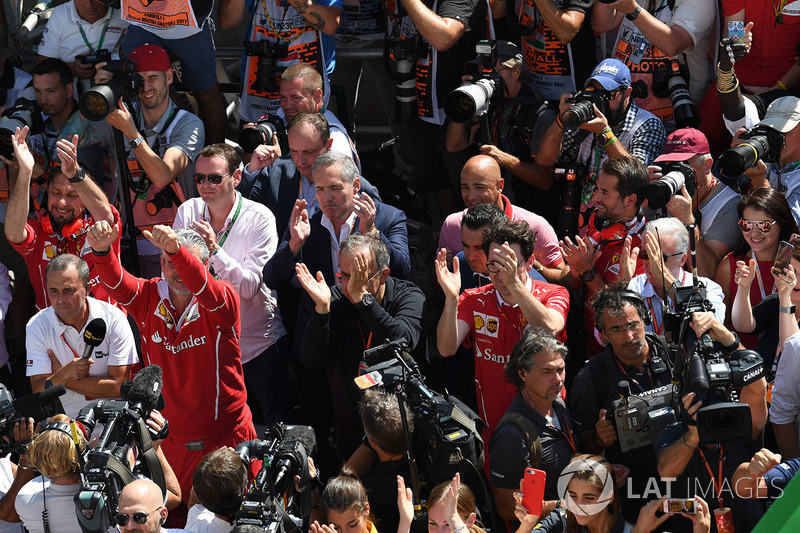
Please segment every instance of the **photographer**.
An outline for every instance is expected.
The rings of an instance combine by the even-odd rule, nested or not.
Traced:
[[[646,165],[650,165],[663,151],[666,134],[663,123],[652,113],[642,109],[634,102],[630,70],[618,59],[606,59],[597,65],[580,94],[590,94],[592,99],[570,102],[571,94],[562,94],[559,109],[559,119],[551,125],[545,133],[540,145],[538,159],[539,164],[550,167],[559,159],[583,166],[587,174],[581,197],[580,208],[582,215],[592,203],[592,197],[597,187],[597,178],[603,165],[607,160],[633,156]],[[585,121],[576,129],[566,130],[560,121],[565,111],[579,109],[583,112],[587,103],[593,111]],[[587,221],[588,215],[584,215],[583,226]],[[601,104],[593,103],[597,99]]]
[[[37,50],[37,62],[50,58],[59,58],[69,66],[74,76],[78,81],[78,94],[88,89],[95,74],[94,65],[90,62],[83,62],[78,56],[86,56],[104,52],[118,53],[129,23],[122,20],[120,11],[99,0],[71,0],[52,9]]]
[[[36,472],[30,465],[27,453],[20,453],[16,462],[11,462],[11,455],[1,458],[5,489],[0,499],[0,530],[4,533],[19,533],[20,529],[19,525],[20,519],[15,507],[16,497],[22,487],[36,476]],[[34,419],[22,417],[13,425],[13,442],[26,444],[35,436]]]
[[[157,224],[172,224],[178,207],[186,197],[196,197],[196,186],[193,181],[195,153],[204,145],[205,138],[203,125],[198,117],[177,107],[169,98],[169,86],[173,80],[173,73],[167,52],[157,45],[143,45],[132,51],[128,59],[134,63],[136,72],[144,81],[138,95],[138,102],[132,105],[130,110],[121,98],[117,108],[106,116],[107,123],[121,131],[127,142],[124,155],[130,170],[130,183],[123,175],[120,193],[124,195],[129,188],[134,220],[128,220],[127,224],[133,223],[140,232]],[[139,233],[137,239],[140,271],[144,277],[152,278],[159,275],[159,250]],[[112,77],[112,73],[101,69],[106,63],[99,63],[96,84],[107,83]],[[107,146],[114,146],[114,138],[106,137],[102,142]]]
[[[237,453],[231,448],[225,447],[214,451],[204,457],[198,465],[193,474],[192,492],[189,503],[198,502],[190,507],[186,525],[187,530],[196,533],[221,533],[230,531],[247,489],[248,476],[246,467]]]
[[[498,41],[497,46],[497,62],[492,66],[494,74],[500,78],[503,92],[499,101],[499,108],[491,111],[491,136],[495,143],[476,146],[477,118],[463,123],[449,122],[447,130],[447,151],[459,152],[469,148],[494,159],[503,168],[503,177],[513,193],[517,204],[526,206],[538,213],[542,213],[543,209],[554,214],[557,203],[544,192],[553,187],[550,171],[536,162],[536,156],[543,133],[555,119],[555,112],[529,84],[530,73],[525,66],[523,57],[516,45],[508,41]]]
[[[250,17],[247,26],[240,76],[243,81],[241,104],[238,109],[241,120],[255,123],[262,115],[277,113],[282,96],[278,93],[281,73],[302,58],[319,73],[324,84],[321,96],[326,105],[330,95],[329,78],[335,66],[335,48],[333,35],[339,26],[343,5],[342,0],[283,0],[279,2],[265,2],[254,0],[221,0],[219,8],[219,24],[222,29],[228,29],[238,25],[242,20],[245,12]]]
[[[707,139],[701,131],[691,128],[685,128],[674,131],[667,137],[664,153],[654,160],[656,164],[679,162],[684,162],[691,167],[694,176],[684,176],[684,185],[669,201],[666,206],[667,212],[687,226],[696,224],[695,214],[699,211],[699,225],[695,225],[694,232],[698,273],[702,276],[709,277],[713,276],[717,266],[724,256],[741,245],[742,237],[737,225],[738,216],[736,208],[741,196],[720,181],[712,173],[713,160]],[[663,179],[664,170],[650,174],[653,179]],[[686,183],[695,182],[695,190],[689,190]]]
[[[676,422],[661,431],[657,438],[656,449],[658,460],[658,473],[663,478],[678,478],[674,486],[683,493],[678,497],[685,497],[695,486],[714,488],[709,506],[713,509],[729,508],[728,517],[732,517],[733,528],[740,531],[751,531],[764,512],[760,501],[744,500],[724,486],[729,486],[736,470],[742,461],[748,460],[759,448],[758,443],[767,421],[766,381],[763,377],[741,389],[739,402],[749,406],[752,423],[751,439],[725,441],[720,444],[700,444],[696,414],[703,405],[702,401],[697,400],[694,391],[683,396],[682,401],[685,422]],[[734,335],[717,320],[712,313],[693,313],[692,328],[698,337],[706,332],[723,346],[733,345]],[[726,351],[735,351],[739,346]]]
[[[675,100],[673,87],[663,88],[671,94],[659,99],[653,92],[658,90],[659,77],[675,77],[676,63],[680,65],[680,76],[688,85],[688,92],[695,106],[701,101],[711,80],[711,67],[709,57],[709,39],[713,34],[714,23],[717,18],[717,3],[712,0],[678,0],[653,8],[650,3],[644,2],[639,5],[636,0],[617,0],[611,3],[597,2],[592,15],[592,28],[598,33],[617,31],[617,37],[612,56],[624,62],[632,71],[632,79],[645,81],[648,88],[648,96],[640,100],[641,107],[653,113],[667,123],[677,119],[673,105]]]

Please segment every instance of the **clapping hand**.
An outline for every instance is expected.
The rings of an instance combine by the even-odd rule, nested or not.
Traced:
[[[295,268],[298,280],[303,288],[315,303],[315,311],[319,314],[327,314],[330,310],[331,292],[324,278],[323,272],[317,272],[315,278],[310,272],[304,263],[296,263]]]
[[[755,276],[758,267],[756,261],[752,258],[746,263],[740,260],[736,262],[736,271],[734,277],[735,283],[744,291],[749,291]]]
[[[86,235],[86,241],[90,246],[93,251],[104,252],[108,250],[118,238],[119,234],[118,227],[102,220],[94,223],[90,228]]]
[[[446,298],[454,299],[458,298],[461,286],[461,282],[459,262],[457,257],[453,257],[453,272],[450,272],[447,262],[447,250],[443,247],[437,255],[434,265],[437,279],[444,293]]]

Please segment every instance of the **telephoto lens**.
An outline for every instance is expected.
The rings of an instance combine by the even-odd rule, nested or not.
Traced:
[[[263,144],[271,144],[273,136],[276,132],[274,125],[267,121],[261,121],[258,123],[244,126],[240,134],[240,144],[245,153],[251,153],[259,146]]]

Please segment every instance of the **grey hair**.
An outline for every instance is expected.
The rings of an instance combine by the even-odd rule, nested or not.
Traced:
[[[689,234],[687,229],[681,221],[673,217],[666,217],[647,222],[644,228],[645,232],[650,232],[657,236],[660,244],[660,236],[672,236],[675,240],[676,246],[675,253],[685,253],[689,251]]]
[[[360,177],[359,170],[351,157],[335,152],[328,152],[319,156],[314,163],[312,169],[312,174],[315,174],[318,168],[336,165],[341,173],[341,177],[347,181],[351,185],[354,183],[355,179]]]
[[[88,265],[85,260],[75,255],[67,253],[64,253],[56,256],[48,262],[45,273],[46,277],[51,272],[62,272],[74,266],[77,270],[78,276],[84,287],[88,287],[90,277],[90,273]]]
[[[352,234],[341,241],[339,248],[340,254],[345,251],[351,254],[354,254],[363,249],[368,249],[375,260],[379,271],[389,267],[390,261],[390,255],[388,247],[384,242],[368,235],[358,234]]]
[[[522,337],[515,345],[504,368],[505,378],[519,389],[524,388],[524,383],[518,374],[520,370],[529,371],[536,363],[535,355],[540,354],[547,354],[554,353],[560,355],[565,361],[568,353],[567,347],[550,334],[540,329],[527,328]]]
[[[210,254],[207,244],[200,234],[195,230],[187,228],[183,228],[175,230],[179,243],[188,248],[197,247],[200,251],[200,261],[205,264],[208,261]]]

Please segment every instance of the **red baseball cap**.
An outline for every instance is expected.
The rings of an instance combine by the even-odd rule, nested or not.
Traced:
[[[137,72],[154,71],[167,71],[171,69],[171,65],[168,54],[162,47],[156,45],[146,44],[135,48],[131,53],[129,59],[133,61]]]
[[[710,154],[710,149],[709,144],[705,135],[699,130],[692,128],[683,128],[675,131],[667,137],[664,151],[662,155],[655,159],[655,162],[685,161],[698,154]]]

